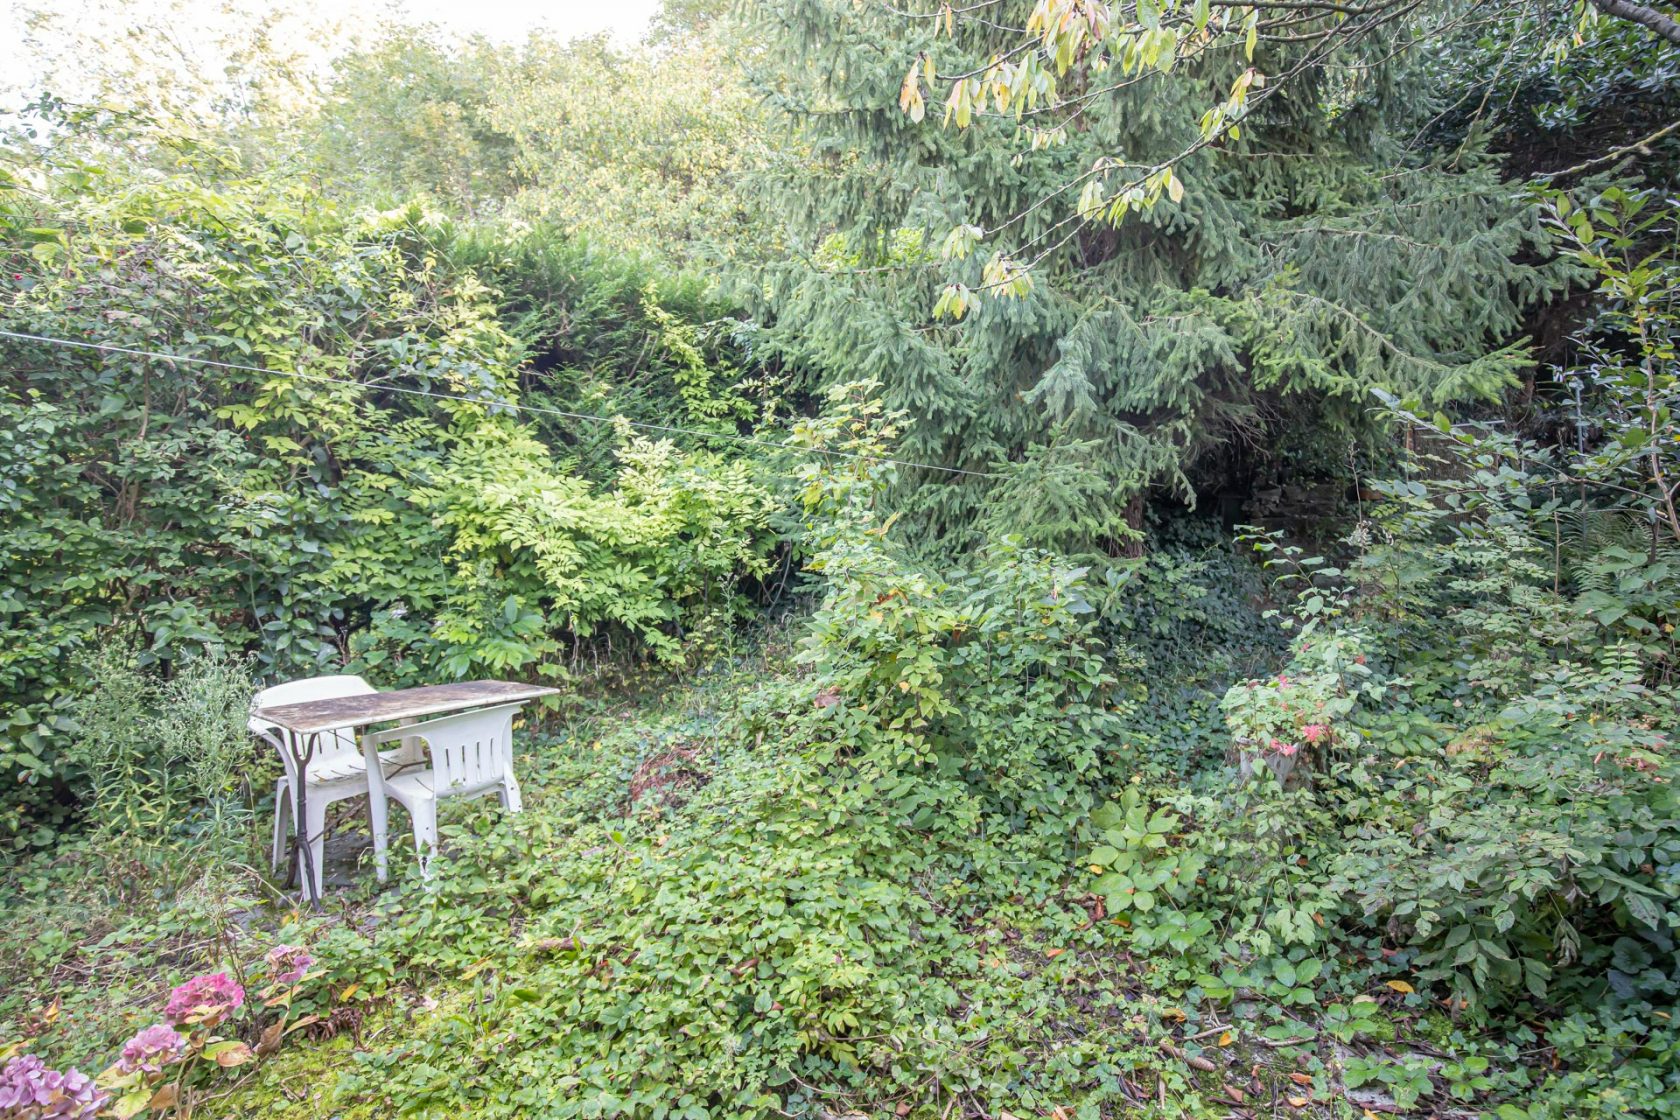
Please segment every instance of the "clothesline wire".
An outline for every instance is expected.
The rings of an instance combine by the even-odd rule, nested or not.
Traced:
[[[611,424],[623,423],[638,429],[726,441],[784,451],[791,449],[787,444],[751,437],[566,410],[540,405],[514,403],[488,398],[478,398],[386,383],[374,385],[350,379],[299,370],[290,372],[206,358],[163,353],[126,347],[0,329],[0,337],[72,348],[127,355],[161,361],[191,364],[269,375],[291,376],[314,381],[506,409],[514,412],[549,415],[568,419]],[[815,447],[800,450],[834,457],[977,478],[1001,478],[1000,474]]]

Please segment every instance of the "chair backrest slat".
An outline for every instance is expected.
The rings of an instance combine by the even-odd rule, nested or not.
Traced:
[[[435,776],[435,791],[440,795],[475,792],[500,784],[512,769],[511,746],[511,723],[520,703],[458,713],[380,733],[372,738],[376,741],[396,737],[421,739],[427,743]]]

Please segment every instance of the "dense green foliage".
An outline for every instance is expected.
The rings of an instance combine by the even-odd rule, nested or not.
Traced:
[[[5,330],[227,364],[207,365],[6,339],[12,366],[0,403],[15,438],[6,444],[2,687],[11,699],[1,749],[7,767],[48,801],[64,772],[76,652],[115,638],[139,643],[144,664],[172,662],[195,651],[256,650],[265,676],[298,676],[335,662],[368,669],[391,683],[527,672],[562,675],[595,647],[629,639],[670,660],[679,656],[675,635],[727,621],[767,564],[772,496],[744,462],[593,422],[558,427],[524,419],[519,366],[527,351],[513,330],[550,338],[574,411],[637,412],[634,380],[589,393],[595,365],[630,333],[650,352],[644,381],[673,385],[678,420],[721,421],[742,408],[686,325],[631,273],[549,240],[529,249],[483,232],[468,241],[416,206],[379,214],[346,214],[281,180],[237,179],[206,188],[200,174],[154,177],[80,163],[16,180],[5,222],[9,300]],[[487,273],[547,253],[540,311],[500,302],[465,259],[484,259]],[[34,810],[7,818],[7,833],[44,838]],[[579,317],[560,330],[526,322],[537,315]]]
[[[1307,1116],[1668,1117],[1680,1110],[1680,771],[1674,753],[1680,584],[1680,218],[1664,179],[1680,146],[1662,127],[1679,48],[1611,13],[1372,3],[1395,26],[1329,50],[1297,32],[1342,22],[1313,7],[1134,6],[1055,74],[1023,63],[998,85],[974,73],[1082,35],[1119,10],[1064,0],[975,6],[672,2],[648,44],[450,42],[436,31],[391,27],[337,54],[307,90],[282,52],[238,41],[240,98],[195,73],[170,97],[133,57],[87,61],[101,107],[41,99],[0,147],[0,826],[0,1052],[100,1073],[126,1116],[681,1118]],[[255,687],[323,672],[357,672],[384,688],[485,676],[563,684],[560,701],[524,712],[515,740],[526,811],[449,803],[431,880],[399,844],[392,885],[356,869],[359,806],[337,806],[326,907],[305,910],[265,864],[277,760],[244,732]],[[155,1070],[134,1055],[160,1014],[185,1032]],[[1155,167],[1153,197],[1115,206],[1121,168]],[[175,1003],[245,989],[242,1007]],[[926,110],[944,81],[956,128]]]

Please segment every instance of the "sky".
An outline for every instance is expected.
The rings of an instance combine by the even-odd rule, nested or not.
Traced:
[[[213,60],[216,51],[206,45],[218,36],[238,32],[239,10],[285,14],[281,27],[303,28],[331,18],[348,27],[374,25],[379,14],[392,14],[399,22],[434,23],[461,35],[481,34],[504,43],[520,40],[539,27],[562,39],[605,32],[628,45],[644,36],[660,0],[275,0],[269,5],[253,0],[230,3],[225,0],[0,0],[0,103],[0,114],[22,93],[33,93],[45,85],[76,100],[79,60],[148,51],[155,48],[155,34],[137,36],[130,31],[137,26],[166,29],[176,51]],[[30,13],[46,15],[31,28],[25,21]]]
[[[658,6],[658,0],[399,0],[394,6],[409,12],[417,22],[434,22],[464,33],[481,33],[500,40],[520,39],[529,30],[543,25],[565,38],[605,31],[630,42],[641,36]],[[44,8],[73,14],[78,7],[91,8],[102,6],[91,2],[78,4],[75,0],[41,3],[34,0],[0,0],[0,51],[9,51],[16,46],[26,10]],[[132,0],[124,6],[135,13],[165,6],[153,0]],[[207,13],[221,7],[217,0],[201,0],[187,7],[199,7]],[[275,8],[290,7],[285,0],[276,0]]]
[[[521,38],[530,29],[543,25],[563,39],[605,31],[630,42],[641,37],[658,6],[658,0],[406,0],[403,6],[421,21],[435,22],[464,33],[482,33],[491,38],[506,40]]]

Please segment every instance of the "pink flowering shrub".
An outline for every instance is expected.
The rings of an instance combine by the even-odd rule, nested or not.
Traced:
[[[174,989],[171,993],[164,1011],[164,1017],[171,1025],[212,1025],[222,1022],[244,1003],[244,989],[224,972],[197,976]]]
[[[1365,679],[1371,675],[1360,649],[1362,636],[1352,631],[1325,632],[1309,626],[1302,632],[1289,666],[1275,677],[1250,679],[1230,687],[1220,705],[1245,775],[1260,761],[1283,780],[1310,754],[1321,754],[1336,741],[1336,724],[1351,713],[1360,691],[1373,691]]]
[[[1257,748],[1274,756],[1293,758],[1305,747],[1326,744],[1330,737],[1328,721],[1333,718],[1331,704],[1340,683],[1337,677],[1326,675],[1293,675],[1285,673],[1272,678],[1252,680],[1238,684],[1228,691],[1221,705],[1227,725],[1239,747],[1252,753]]]
[[[245,988],[224,972],[194,977],[170,991],[163,1012],[164,1022],[143,1028],[124,1045],[119,1059],[99,1078],[101,1107],[115,1094],[109,1115],[124,1119],[148,1111],[191,1108],[190,1094],[214,1070],[241,1065],[277,1048],[285,1035],[291,998],[313,963],[313,957],[304,946],[278,945],[267,954],[264,962],[272,982],[266,996],[281,990],[281,994],[263,1001],[263,1008],[282,1008],[277,1018],[263,1027],[256,1049],[236,1038],[218,1037],[213,1031],[246,1003]],[[4,1088],[0,1088],[0,1120],[33,1120],[37,1117],[82,1117],[83,1113],[6,1112]],[[72,1071],[72,1075],[91,1087],[93,1083]]]
[[[156,1024],[142,1030],[125,1044],[117,1066],[124,1073],[144,1072],[154,1074],[162,1072],[163,1068],[177,1061],[187,1049],[188,1039],[167,1024]]]
[[[225,973],[198,975],[170,991],[163,1013],[165,1022],[143,1028],[124,1045],[120,1058],[100,1078],[100,1085],[117,1096],[110,1114],[124,1119],[145,1111],[180,1107],[193,1072],[205,1066],[227,1067],[246,1063],[256,1055],[242,1040],[217,1037],[212,1029],[228,1020],[245,1002],[244,988]]]
[[[283,945],[274,948],[265,956],[272,984],[290,986],[300,983],[315,960],[305,946]]]
[[[108,1102],[108,1095],[99,1089],[92,1079],[74,1069],[59,1071],[48,1068],[36,1056],[27,1055],[10,1059],[0,1073],[0,1120],[93,1120]]]

